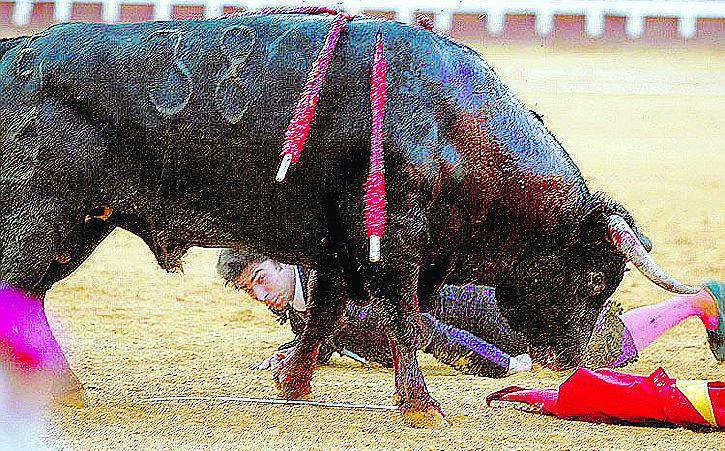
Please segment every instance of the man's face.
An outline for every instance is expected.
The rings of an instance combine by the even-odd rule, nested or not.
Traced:
[[[285,264],[279,263],[273,260],[268,259],[260,262],[251,264],[246,268],[242,272],[235,282],[254,298],[263,303],[274,310],[281,310],[285,308],[289,302],[292,302],[295,291],[295,279],[293,266]]]

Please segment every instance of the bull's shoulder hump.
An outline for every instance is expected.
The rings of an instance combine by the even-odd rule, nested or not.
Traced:
[[[0,39],[0,58],[1,60],[5,53],[20,44],[29,37],[27,36],[21,36],[17,37]]]

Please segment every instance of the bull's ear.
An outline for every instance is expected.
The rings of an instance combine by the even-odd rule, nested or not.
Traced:
[[[598,243],[604,240],[608,239],[606,221],[608,209],[604,206],[598,205],[594,205],[589,207],[585,213],[581,216],[579,229],[578,230],[578,239],[581,244],[586,246],[591,243]]]
[[[630,226],[636,233],[638,238],[646,250],[650,252],[653,246],[651,240],[643,233],[638,229],[630,213],[620,204],[609,199],[602,192],[598,192],[593,194],[589,203],[583,216],[582,229],[583,239],[587,240],[598,239],[604,239],[611,242],[611,239],[608,224],[610,216],[615,215],[621,216]]]
[[[603,272],[599,271],[592,271],[588,273],[587,283],[590,291],[593,296],[600,294],[606,288],[605,281],[605,277]]]

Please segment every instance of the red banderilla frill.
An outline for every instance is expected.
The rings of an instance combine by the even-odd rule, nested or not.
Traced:
[[[311,126],[315,116],[321,90],[327,75],[332,58],[341,34],[347,24],[353,17],[344,13],[338,13],[335,18],[323,45],[308,74],[305,87],[295,108],[292,119],[288,125],[281,154],[282,160],[276,175],[276,181],[280,182],[284,180],[290,165],[298,161],[310,132]]]
[[[384,233],[386,226],[386,191],[384,169],[384,154],[383,150],[385,109],[387,97],[387,75],[389,67],[383,51],[383,40],[382,35],[378,33],[375,46],[371,72],[371,93],[370,91],[372,121],[371,126],[371,148],[369,172],[365,187],[365,221],[366,233],[369,240],[369,261],[376,262],[380,260],[380,240]]]
[[[307,139],[315,116],[321,90],[327,77],[333,54],[339,41],[340,36],[349,21],[353,20],[354,16],[326,8],[303,7],[288,9],[269,9],[247,14],[332,14],[336,15],[322,48],[317,56],[307,77],[305,87],[295,107],[292,118],[287,128],[281,154],[282,159],[275,178],[279,182],[284,180],[290,166],[298,162]],[[386,102],[388,63],[384,55],[382,34],[378,33],[375,46],[371,74],[371,152],[369,173],[365,186],[365,222],[366,234],[369,240],[369,261],[376,262],[380,260],[380,241],[386,227],[386,195],[384,171],[384,155],[383,151],[385,106]]]

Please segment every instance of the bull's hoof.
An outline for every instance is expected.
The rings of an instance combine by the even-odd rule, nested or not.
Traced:
[[[299,355],[295,351],[284,359],[273,372],[274,381],[279,394],[280,398],[291,400],[306,400],[311,399],[311,382],[317,356],[317,352]]]
[[[279,381],[275,380],[275,384],[277,389],[278,395],[279,398],[289,400],[311,400],[313,399],[311,391],[311,387],[301,387],[293,386],[282,384]]]
[[[280,398],[290,400],[312,400],[312,393],[310,380],[300,380],[297,378],[293,378],[279,374],[274,377],[275,384]]]
[[[433,429],[441,429],[451,426],[441,410],[434,406],[431,406],[426,409],[420,410],[403,410],[402,413],[403,419],[407,426],[416,428]]]
[[[73,373],[53,377],[58,378],[54,381],[52,391],[54,394],[52,400],[55,405],[79,408],[87,407],[89,404],[87,395],[84,387]]]

